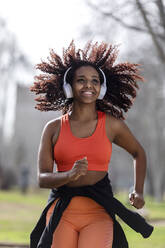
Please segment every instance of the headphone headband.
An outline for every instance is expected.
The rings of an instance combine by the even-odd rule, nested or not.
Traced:
[[[64,84],[68,83],[66,81],[67,74],[71,69],[73,67],[69,67],[66,71],[64,75]],[[106,83],[106,78],[104,73],[101,68],[98,68],[102,74],[103,76],[104,81],[103,84]]]
[[[72,67],[69,67],[66,71],[64,75],[64,80],[63,78],[64,84],[67,84],[66,80],[67,74],[69,71],[69,69],[70,71]]]

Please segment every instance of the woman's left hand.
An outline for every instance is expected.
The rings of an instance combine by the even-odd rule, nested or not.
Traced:
[[[142,208],[143,207],[145,203],[144,199],[143,194],[138,193],[134,191],[135,192],[133,192],[129,194],[129,198],[131,205],[138,209]]]

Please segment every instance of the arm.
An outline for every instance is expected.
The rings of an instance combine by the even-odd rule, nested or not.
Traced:
[[[143,191],[144,183],[146,172],[146,155],[144,149],[136,139],[127,126],[124,122],[119,120],[115,120],[114,123],[114,138],[113,142],[117,145],[123,148],[131,154],[133,158],[134,162],[134,190],[130,196],[130,203],[137,208],[142,208],[144,205]]]
[[[39,147],[38,158],[38,178],[39,186],[42,188],[56,188],[61,186],[69,182],[69,179],[68,172],[63,172],[57,173],[59,172],[53,172],[54,159],[53,156],[53,147],[52,140],[54,133],[57,137],[58,130],[60,125],[59,120],[55,120],[57,121],[50,122],[46,125],[43,131]]]

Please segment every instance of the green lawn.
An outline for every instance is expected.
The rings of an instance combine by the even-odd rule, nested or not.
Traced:
[[[17,191],[0,191],[0,241],[14,242],[25,243],[29,243],[29,234],[39,217],[41,212],[45,205],[47,200],[48,191],[44,190],[39,191],[34,193],[28,193],[26,196]]]
[[[139,234],[138,234],[128,227],[129,226],[121,225],[124,227],[125,233],[129,242],[129,244],[130,248],[165,248],[165,225],[163,228],[162,226],[160,227],[156,226],[154,232],[153,230],[153,234],[147,239],[145,239]]]
[[[34,192],[30,192],[26,195],[22,195],[19,191],[0,191],[0,241],[20,243],[29,243],[29,235],[34,226],[38,219],[47,201],[48,191],[46,190],[39,190]],[[165,225],[161,226],[155,226],[155,229],[152,235],[149,239],[145,239],[131,229],[122,223],[131,248],[165,248]],[[157,203],[147,196],[146,201],[146,216],[148,219],[157,220],[165,219],[165,202],[161,203]],[[120,199],[123,203],[127,205],[128,203],[126,194],[118,194],[116,197]]]

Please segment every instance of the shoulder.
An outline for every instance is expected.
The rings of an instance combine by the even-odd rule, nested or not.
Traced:
[[[42,133],[41,138],[41,142],[48,143],[48,142],[54,145],[56,142],[58,138],[60,132],[61,124],[61,118],[63,117],[58,117],[58,118],[48,121],[44,127]]]
[[[125,127],[123,126],[127,126],[126,125],[124,121],[117,118],[108,113],[105,113],[106,119],[106,123],[114,129],[119,129]]]
[[[53,136],[55,133],[59,132],[61,125],[61,117],[58,117],[58,118],[51,120],[47,122],[43,129],[43,135]]]
[[[120,136],[124,136],[122,135],[126,134],[130,133],[130,131],[128,127],[124,121],[117,118],[116,118],[110,114],[107,114],[106,112],[106,129],[107,133],[111,140],[111,141],[115,143],[116,138]]]
[[[61,117],[58,117],[58,118],[48,121],[44,127],[44,129],[50,130],[55,129],[57,129],[61,124]]]

